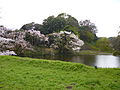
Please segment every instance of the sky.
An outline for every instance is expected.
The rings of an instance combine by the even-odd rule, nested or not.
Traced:
[[[77,19],[79,21],[88,19],[89,20],[97,26],[98,31],[97,36],[100,37],[110,37],[117,36],[120,29],[119,27],[120,25],[120,0],[0,0],[0,25],[3,25],[11,29],[19,29],[23,25],[31,22],[35,22],[41,24],[42,24],[43,20],[52,15],[56,16],[61,13],[66,13],[71,15]]]

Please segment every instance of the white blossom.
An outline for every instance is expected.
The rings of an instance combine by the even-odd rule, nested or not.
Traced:
[[[65,31],[61,31],[60,33],[54,33],[49,35],[53,37],[54,38],[51,38],[53,43],[49,46],[56,49],[59,49],[59,45],[61,48],[61,45],[62,45],[62,47],[64,47],[70,50],[72,50],[78,52],[80,51],[82,45],[83,47],[84,43],[84,42],[78,38],[78,36],[73,33]],[[70,39],[67,39],[68,38]],[[62,44],[65,44],[63,45]]]
[[[9,38],[6,38],[0,37],[0,41],[4,42],[11,41],[16,41]]]
[[[7,51],[0,52],[0,55],[18,55],[13,51],[5,50]]]

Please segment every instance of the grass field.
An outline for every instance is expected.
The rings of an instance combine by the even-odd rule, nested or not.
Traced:
[[[87,66],[82,64],[66,62],[58,61],[43,60],[41,59],[24,58],[12,56],[0,56],[0,90],[120,90],[120,69],[117,68],[115,69],[106,68],[102,69],[103,68],[96,69],[92,67]]]

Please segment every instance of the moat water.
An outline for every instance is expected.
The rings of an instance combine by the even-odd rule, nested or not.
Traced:
[[[45,59],[58,60],[70,62],[80,63],[91,66],[95,66],[103,68],[120,68],[120,56],[106,55],[82,55],[76,56],[64,55],[60,55],[56,56],[57,55],[53,56],[43,56],[45,57],[41,56],[43,57],[39,56],[39,58]]]

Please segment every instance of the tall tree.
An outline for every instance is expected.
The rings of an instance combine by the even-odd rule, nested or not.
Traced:
[[[51,16],[49,16],[46,20],[45,18],[43,22],[41,26],[41,24],[37,24],[33,22],[31,23],[26,24],[21,27],[21,29],[26,30],[31,30],[32,29],[41,31],[42,34],[47,34],[55,32],[59,32],[60,30],[65,29],[63,28],[67,25],[73,26],[79,28],[79,24],[77,20],[78,19],[76,19],[70,15],[69,15],[65,13],[63,13],[59,14],[57,17]]]
[[[97,29],[94,23],[91,23],[90,20],[84,20],[86,21],[81,21],[79,22],[80,28],[79,26],[80,32],[79,30],[80,36],[80,37],[83,41],[91,43],[91,42],[95,42],[97,39],[96,32],[97,34]]]
[[[64,18],[63,17],[59,17],[49,16],[48,18],[43,21],[43,25],[42,28],[43,32],[41,33],[47,34],[55,32],[58,32],[66,26],[66,22]]]
[[[85,21],[80,21],[79,23],[81,31],[82,30],[86,30],[92,32],[94,34],[98,33],[97,32],[97,28],[94,23],[93,23],[89,20],[83,20]]]
[[[67,25],[78,27],[79,27],[79,25],[78,20],[70,15],[65,13],[62,13],[57,16],[58,17],[63,17],[66,21]]]

